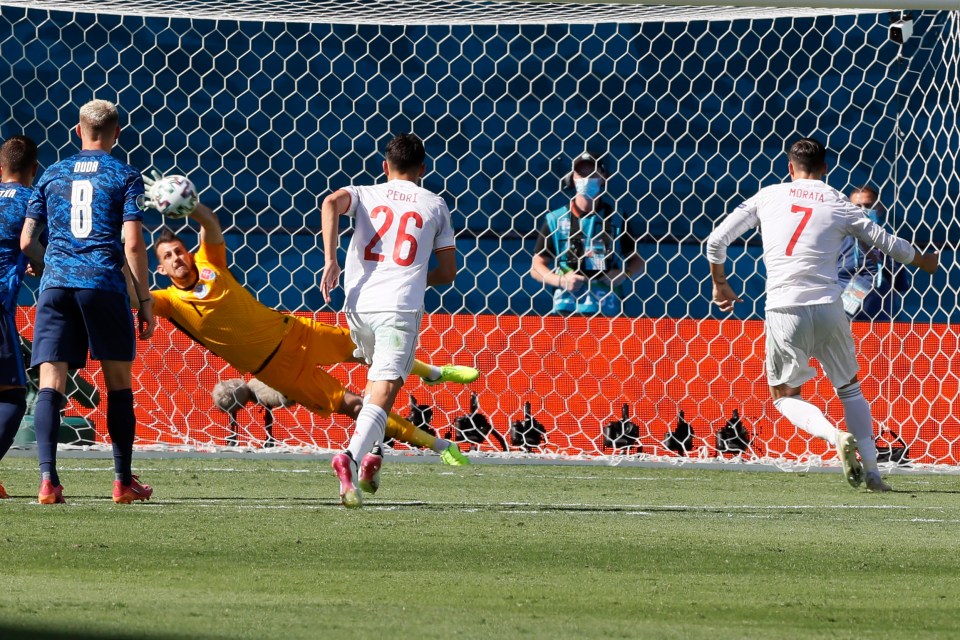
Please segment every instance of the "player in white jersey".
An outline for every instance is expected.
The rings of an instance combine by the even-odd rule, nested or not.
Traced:
[[[859,369],[851,329],[840,300],[837,261],[844,237],[852,236],[903,263],[911,264],[933,274],[940,264],[937,252],[921,254],[907,241],[886,232],[841,193],[822,182],[827,170],[825,146],[817,140],[806,138],[793,143],[788,153],[791,182],[766,187],[729,214],[707,239],[707,253],[713,281],[713,300],[722,311],[730,311],[739,300],[727,279],[724,268],[728,244],[750,229],[760,226],[767,275],[765,332],[767,377],[776,409],[797,427],[837,447],[847,481],[855,488],[865,479],[869,491],[890,491],[879,475],[871,412],[856,377]],[[820,409],[802,399],[801,386],[816,375],[808,360],[813,357],[819,361],[841,400],[849,433],[837,430]]]
[[[352,508],[361,506],[365,471],[360,469],[360,486],[357,482],[358,462],[367,467],[368,452],[383,438],[386,418],[412,366],[420,330],[426,286],[452,284],[457,272],[455,245],[449,211],[442,198],[418,185],[425,170],[425,151],[422,141],[414,134],[402,134],[388,142],[383,166],[388,182],[370,186],[349,186],[324,198],[321,212],[325,259],[321,288],[325,301],[330,302],[330,293],[338,284],[340,272],[337,256],[339,215],[355,216],[355,228],[347,254],[344,282],[346,300],[344,309],[359,356],[369,364],[368,382],[354,432],[346,452],[333,457],[332,465],[338,476],[342,504]],[[437,267],[428,271],[430,253],[437,255]]]

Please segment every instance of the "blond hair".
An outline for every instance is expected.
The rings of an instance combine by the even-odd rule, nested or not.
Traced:
[[[82,128],[95,133],[110,132],[119,124],[119,114],[115,104],[106,100],[94,99],[83,105],[80,110],[80,123]]]

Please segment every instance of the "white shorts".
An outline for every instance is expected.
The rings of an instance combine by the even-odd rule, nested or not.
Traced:
[[[857,374],[859,369],[850,323],[841,302],[838,300],[832,303],[767,310],[765,324],[767,378],[770,386],[786,384],[797,389],[816,375],[816,369],[809,364],[811,356],[816,359],[835,388],[846,386]]]
[[[413,367],[415,353],[418,343],[423,312],[353,312],[347,311],[346,317],[353,341],[357,346],[354,355],[364,360],[370,366],[367,375],[368,380],[379,381],[400,379],[405,381]]]

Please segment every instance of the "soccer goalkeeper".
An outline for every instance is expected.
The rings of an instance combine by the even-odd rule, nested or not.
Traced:
[[[273,310],[260,303],[234,277],[228,269],[224,237],[216,213],[199,203],[190,217],[201,224],[199,252],[190,253],[181,239],[169,229],[163,229],[154,246],[159,262],[157,272],[172,279],[172,286],[151,292],[156,316],[166,318],[180,330],[242,372],[249,373],[313,412],[325,417],[336,412],[356,419],[362,405],[361,398],[345,389],[344,385],[320,367],[349,362],[363,362],[353,356],[355,347],[348,330]],[[455,444],[432,436],[398,415],[390,414],[385,435],[419,447],[427,447],[440,454],[444,463],[452,465],[470,464]],[[448,365],[437,367],[416,360],[414,371],[429,385],[445,382],[469,383],[477,379],[479,372],[471,367]],[[366,462],[364,478],[368,487],[375,491],[381,458],[372,454]]]

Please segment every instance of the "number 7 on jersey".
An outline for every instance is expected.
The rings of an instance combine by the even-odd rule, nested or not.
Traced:
[[[813,213],[812,207],[806,207],[794,204],[791,208],[791,213],[802,213],[803,216],[788,245],[786,251],[786,256],[792,256],[794,248],[799,238]]]

